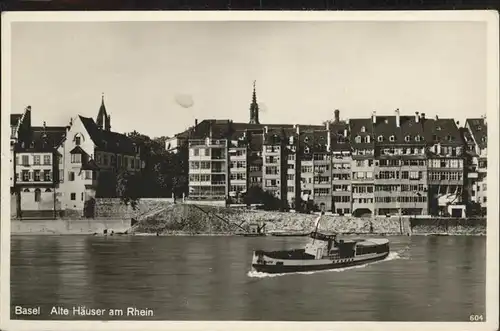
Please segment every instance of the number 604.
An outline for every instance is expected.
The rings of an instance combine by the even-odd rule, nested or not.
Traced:
[[[476,315],[472,314],[474,315],[470,315],[469,319],[471,320],[469,321],[476,322],[482,322],[484,320],[483,315]]]

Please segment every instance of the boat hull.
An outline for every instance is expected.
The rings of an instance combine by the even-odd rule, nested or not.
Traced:
[[[254,254],[254,258],[252,262],[252,268],[257,271],[270,274],[302,272],[326,270],[343,268],[366,264],[382,260],[386,258],[389,254],[389,252],[383,252],[385,253],[375,254],[367,257],[361,256],[352,258],[333,260],[329,259],[309,260],[285,260],[264,258],[263,262],[256,262],[259,260],[258,256]]]

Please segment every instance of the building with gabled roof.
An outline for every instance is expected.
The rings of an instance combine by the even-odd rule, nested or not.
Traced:
[[[60,174],[62,210],[74,210],[83,215],[85,203],[95,197],[116,197],[116,177],[121,171],[138,172],[142,169],[142,162],[140,158],[139,149],[130,138],[123,134],[111,131],[111,116],[107,112],[103,96],[96,120],[79,115],[71,119],[67,129],[65,142],[58,151],[63,155],[64,172]]]
[[[486,214],[487,208],[487,122],[486,115],[479,118],[467,119],[465,125],[462,136],[467,147],[467,155],[468,159],[467,166],[467,199],[480,205],[482,214]]]

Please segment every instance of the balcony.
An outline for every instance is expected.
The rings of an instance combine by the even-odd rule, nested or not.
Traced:
[[[467,178],[470,179],[477,179],[479,177],[478,172],[470,172],[467,174]]]

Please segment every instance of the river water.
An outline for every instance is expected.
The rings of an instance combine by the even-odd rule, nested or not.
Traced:
[[[281,275],[270,277],[250,271],[251,254],[254,249],[274,250],[292,248],[305,243],[308,238],[274,237],[160,237],[13,236],[11,259],[11,319],[42,319],[215,320],[352,321],[468,321],[471,314],[485,316],[485,289],[486,237],[390,237],[392,253],[387,260],[365,266],[313,273]],[[147,317],[127,316],[83,317],[76,315],[50,315],[53,306],[71,309],[80,306],[89,308],[122,309],[126,313],[128,308],[147,309],[155,315]],[[15,305],[24,307],[39,306],[42,314],[31,318],[14,314]]]

